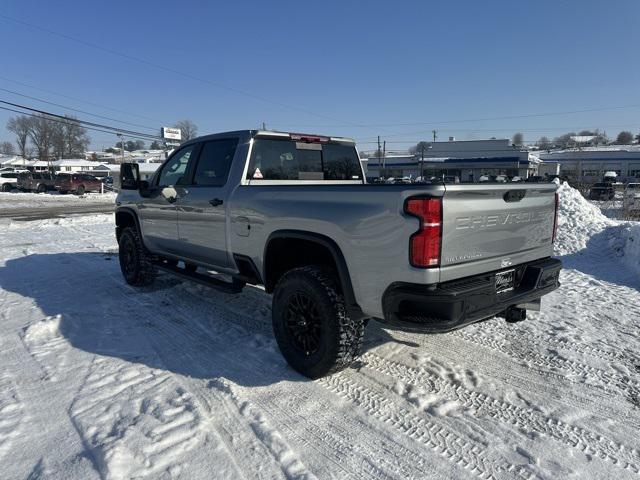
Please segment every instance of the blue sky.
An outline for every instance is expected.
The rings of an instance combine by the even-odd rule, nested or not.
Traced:
[[[573,130],[600,128],[612,136],[622,129],[640,130],[640,64],[638,60],[640,1],[554,1],[338,2],[262,2],[134,1],[84,2],[4,0],[0,8],[0,41],[3,46],[0,88],[155,129],[187,117],[197,123],[201,133],[257,127],[263,122],[272,128],[354,136],[363,149],[373,148],[376,135],[388,140],[388,149],[400,149],[430,136],[434,128],[442,140],[451,135],[461,139],[508,137],[521,130],[528,141]],[[9,17],[178,71],[182,75],[97,49],[5,18]],[[0,90],[0,99],[61,113],[68,111]],[[91,133],[94,147],[109,146],[117,140],[109,134]],[[11,113],[0,110],[0,140],[13,140],[4,127]],[[604,108],[608,110],[516,118],[495,118]],[[80,118],[117,124],[76,113]],[[89,105],[74,98],[101,105]]]

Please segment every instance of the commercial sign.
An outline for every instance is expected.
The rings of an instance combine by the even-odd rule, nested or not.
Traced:
[[[169,127],[162,127],[161,131],[163,139],[176,140],[181,140],[181,130],[177,128]]]

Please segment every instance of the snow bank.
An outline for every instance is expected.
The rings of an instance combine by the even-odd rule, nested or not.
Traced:
[[[623,257],[623,261],[629,268],[640,276],[640,224],[629,224],[622,227],[620,236],[623,245],[620,252]]]
[[[558,227],[556,241],[554,247],[555,255],[565,255],[575,253],[585,248],[590,238],[607,227],[617,225],[617,223],[603,215],[600,209],[588,201],[575,189],[565,182],[558,188],[559,198]]]
[[[55,193],[40,194],[36,193],[12,192],[0,192],[0,208],[7,209],[34,208],[52,206],[97,204],[115,204],[116,193],[112,192],[102,193],[88,193],[82,196],[74,195],[62,195]]]

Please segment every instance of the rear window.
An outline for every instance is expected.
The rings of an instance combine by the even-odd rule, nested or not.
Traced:
[[[362,173],[355,147],[346,145],[297,142],[287,140],[257,139],[254,144],[246,179],[255,180],[362,180]]]
[[[17,179],[19,175],[16,173],[2,173],[1,176],[3,178],[15,178]]]

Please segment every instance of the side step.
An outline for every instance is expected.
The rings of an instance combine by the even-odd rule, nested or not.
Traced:
[[[235,279],[231,282],[224,281],[203,273],[195,272],[189,272],[184,269],[177,266],[173,266],[163,262],[155,262],[155,264],[159,270],[166,272],[184,279],[192,281],[215,289],[230,294],[236,294],[242,292],[246,282],[239,281]]]

